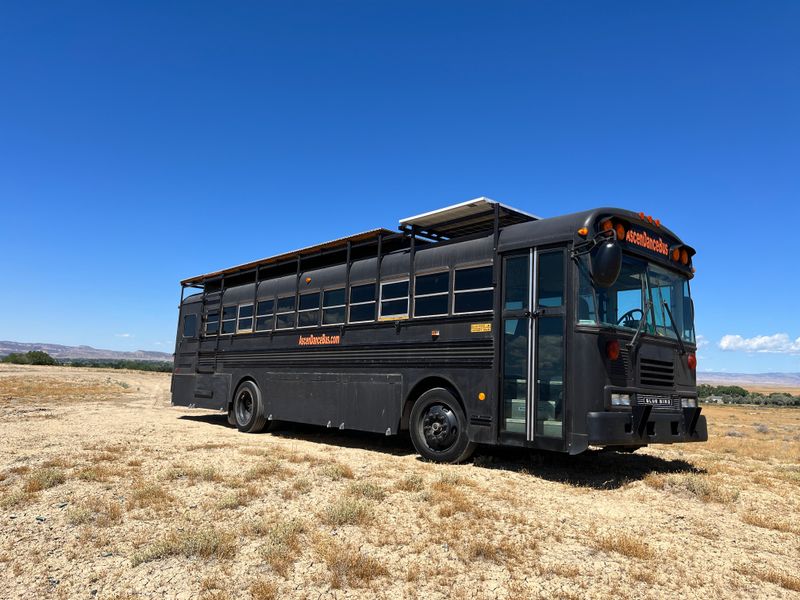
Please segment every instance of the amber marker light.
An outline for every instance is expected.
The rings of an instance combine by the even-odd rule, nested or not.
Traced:
[[[607,231],[612,229],[613,227],[611,220],[607,220],[603,222],[601,226],[603,231]]]
[[[680,260],[680,249],[678,248],[674,248],[671,253],[671,257],[673,261],[677,261],[676,262]]]
[[[680,254],[681,263],[684,265],[688,265],[689,259],[688,253],[686,249],[683,249]]]
[[[617,233],[617,237],[620,241],[625,239],[626,232],[625,228],[621,223],[617,223],[615,227],[616,235]]]
[[[483,401],[486,399],[486,395],[484,392],[480,392],[478,395],[478,399],[479,401]]]
[[[577,233],[581,236],[585,238],[588,234],[588,229],[585,227],[581,227],[583,228],[578,229]]]
[[[620,343],[616,340],[612,340],[606,343],[606,353],[609,359],[613,361],[617,360],[619,358],[620,350]]]
[[[697,366],[697,361],[696,356],[694,353],[690,353],[687,358],[687,363],[688,365],[691,370],[695,370]]]
[[[305,283],[308,284],[310,284],[312,280],[311,277],[306,277],[305,279]]]
[[[660,219],[655,219],[655,223],[656,227],[660,227],[661,226],[661,222]]]

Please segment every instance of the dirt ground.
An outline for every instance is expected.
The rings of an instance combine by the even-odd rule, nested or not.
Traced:
[[[798,598],[800,589],[800,409],[708,406],[710,443],[645,448],[634,454],[593,451],[574,458],[484,449],[468,465],[439,465],[420,462],[407,439],[292,426],[256,436],[236,432],[219,413],[169,407],[169,375],[126,371],[0,365],[0,598],[9,598],[371,598]]]

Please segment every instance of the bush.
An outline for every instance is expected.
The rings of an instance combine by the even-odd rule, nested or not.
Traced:
[[[57,365],[58,363],[54,358],[44,351],[34,350],[36,351],[30,351],[24,354],[18,353],[12,353],[2,358],[2,362],[6,363],[19,364],[44,365]]]

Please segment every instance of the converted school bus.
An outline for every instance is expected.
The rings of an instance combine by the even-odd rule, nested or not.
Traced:
[[[485,198],[477,199],[400,221],[399,231],[379,229],[183,280],[172,386],[172,404],[225,411],[242,432],[256,432],[280,420],[391,434],[407,429],[418,452],[427,459],[448,462],[466,460],[477,444],[523,446],[579,454],[591,445],[630,450],[649,444],[707,440],[706,423],[697,404],[693,307],[689,291],[694,251],[652,216],[606,207],[544,220]]]

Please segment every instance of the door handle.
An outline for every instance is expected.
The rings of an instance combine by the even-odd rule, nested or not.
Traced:
[[[541,316],[542,312],[541,310],[537,309],[533,311],[527,310],[525,310],[523,314],[526,318],[533,318]]]

